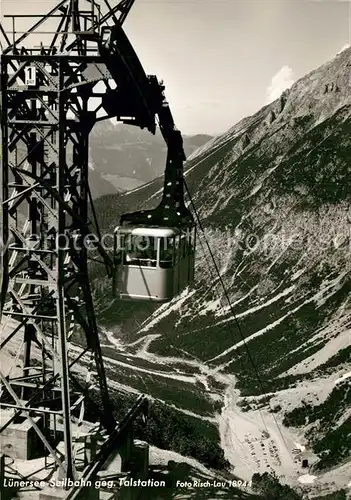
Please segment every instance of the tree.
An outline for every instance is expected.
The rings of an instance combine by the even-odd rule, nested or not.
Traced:
[[[287,485],[281,485],[278,479],[274,473],[270,474],[266,471],[263,475],[256,473],[252,476],[252,489],[262,496],[262,499],[269,500],[302,500],[302,497]]]

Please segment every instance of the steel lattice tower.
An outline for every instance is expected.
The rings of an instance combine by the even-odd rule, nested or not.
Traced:
[[[90,230],[88,214],[90,195],[88,180],[88,138],[102,105],[96,105],[95,110],[90,110],[90,103],[103,96],[94,92],[95,83],[103,81],[108,88],[111,77],[99,54],[95,39],[102,36],[104,28],[115,23],[123,23],[134,1],[123,0],[111,8],[108,2],[85,1],[86,9],[76,0],[63,0],[47,14],[40,17],[27,32],[17,36],[15,25],[20,16],[11,16],[14,28],[10,36],[0,23],[0,34],[2,45],[1,68],[1,136],[2,142],[1,187],[1,235],[2,239],[1,330],[0,354],[10,351],[14,357],[13,371],[2,365],[0,373],[2,395],[0,408],[14,409],[14,415],[0,428],[0,434],[19,416],[27,418],[66,479],[75,477],[75,445],[71,422],[74,415],[79,423],[83,420],[90,385],[76,369],[78,361],[90,354],[92,362],[90,383],[99,386],[101,403],[100,421],[110,435],[116,424],[111,409],[88,276],[87,257],[87,241]],[[46,420],[47,427],[61,425],[64,435],[65,455],[56,451],[51,434],[38,426],[35,418],[38,414]],[[39,38],[47,20],[58,26],[51,31],[50,40],[36,47],[26,47],[28,39],[37,33]],[[70,341],[84,332],[84,348],[77,349]]]

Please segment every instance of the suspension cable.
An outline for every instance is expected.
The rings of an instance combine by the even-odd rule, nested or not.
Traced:
[[[193,201],[184,176],[183,174],[183,182],[189,197],[190,202],[193,208],[199,226],[204,236],[206,244],[222,287],[231,312],[236,324],[237,324],[238,330],[249,359],[253,367],[263,395],[266,394],[259,372],[255,364],[248,347],[239,322],[235,314],[228,294],[217,264],[214,258],[214,256],[207,239],[200,219]],[[152,114],[147,101],[134,75],[130,70],[128,65],[126,65],[128,71],[147,110]],[[273,418],[276,424],[279,433],[285,445],[287,450],[290,454],[285,438],[282,433],[274,413],[273,414]],[[155,120],[161,131],[159,116],[155,114]],[[214,153],[212,152],[197,163],[195,166]],[[219,146],[218,150],[223,148],[226,144]],[[119,54],[123,61],[125,59]]]
[[[233,308],[225,285],[212,251],[205,233],[204,228],[198,214],[196,207],[194,203],[185,179],[184,177],[184,185],[194,212],[197,222],[204,236],[207,248],[214,266],[230,309],[231,313],[236,324],[242,341],[246,351],[248,357],[253,368],[258,382],[263,395],[266,395],[266,391],[263,385],[261,377],[258,369],[254,361],[242,331],[240,323],[237,318]],[[291,454],[285,438],[282,432],[279,424],[273,412],[272,414],[273,418],[276,425],[279,433],[289,454]],[[267,429],[265,422],[264,424]],[[262,413],[261,416],[262,419]]]

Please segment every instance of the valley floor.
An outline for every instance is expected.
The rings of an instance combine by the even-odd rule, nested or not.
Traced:
[[[317,475],[306,468],[302,468],[298,448],[304,449],[299,443],[303,443],[302,436],[292,428],[284,428],[277,415],[262,409],[244,411],[238,404],[241,395],[235,387],[235,377],[210,367],[198,359],[190,358],[164,357],[149,352],[149,346],[157,336],[147,335],[133,344],[123,344],[116,334],[106,331],[102,335],[102,345],[104,349],[109,348],[113,354],[113,358],[104,354],[104,361],[110,382],[110,386],[123,392],[151,394],[151,398],[160,401],[185,414],[218,425],[224,457],[231,463],[233,475],[247,481],[256,473],[275,471],[280,480],[311,495],[350,487],[349,463]],[[11,342],[8,360],[2,359],[3,370],[11,365],[11,354],[16,351],[16,335]],[[159,383],[170,389],[163,399],[152,394],[153,389],[157,392]],[[196,405],[201,398],[215,402],[216,406],[205,405],[200,408]],[[136,383],[139,377],[145,383],[141,388]],[[82,357],[82,370],[89,360]],[[153,383],[146,387],[147,376]],[[82,349],[76,345],[70,347],[76,351]],[[168,399],[174,395],[174,403]],[[190,394],[190,405],[187,399]],[[310,460],[314,458],[310,452]]]
[[[163,376],[173,380],[186,379],[191,384],[197,384],[200,380],[209,397],[218,398],[218,394],[212,392],[210,378],[226,387],[221,412],[215,414],[214,418],[206,417],[198,413],[195,407],[191,413],[201,419],[207,419],[217,423],[221,438],[221,446],[224,451],[225,457],[233,467],[232,472],[238,477],[248,482],[254,473],[275,472],[282,482],[298,488],[309,495],[323,494],[343,488],[347,488],[350,482],[350,477],[347,467],[340,467],[329,472],[316,474],[309,472],[309,467],[317,458],[314,454],[299,443],[303,442],[303,436],[296,430],[283,426],[278,416],[264,409],[260,409],[253,411],[243,411],[238,404],[240,393],[235,387],[235,379],[233,375],[223,373],[206,365],[199,360],[160,356],[148,351],[150,345],[157,335],[147,335],[133,344],[123,346],[123,352],[121,348],[121,342],[110,332],[105,332],[106,340],[116,348],[124,357],[129,358],[137,372],[139,363],[145,361],[157,364]],[[308,456],[308,467],[302,468],[302,458]],[[178,410],[187,413],[179,404]],[[129,349],[133,350],[133,355],[129,354]]]

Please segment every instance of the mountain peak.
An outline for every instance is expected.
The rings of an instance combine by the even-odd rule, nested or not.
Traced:
[[[350,102],[351,86],[351,47],[342,51],[333,59],[327,62],[296,81],[290,88],[285,90],[278,99],[263,107],[251,116],[245,117],[223,134],[214,138],[196,151],[188,158],[189,162],[199,158],[211,149],[220,147],[229,140],[251,131],[252,145],[260,140],[266,132],[266,126],[272,126],[271,133],[289,120],[310,120],[310,126],[315,125],[332,115],[339,109]]]

